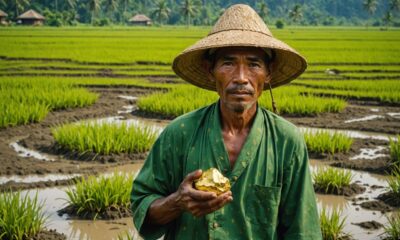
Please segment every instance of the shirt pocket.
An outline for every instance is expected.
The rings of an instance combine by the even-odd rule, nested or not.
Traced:
[[[254,185],[249,189],[249,193],[246,197],[245,204],[246,215],[246,219],[253,224],[263,225],[267,228],[276,228],[278,220],[279,205],[280,201],[281,189],[280,187],[270,187],[258,185]]]

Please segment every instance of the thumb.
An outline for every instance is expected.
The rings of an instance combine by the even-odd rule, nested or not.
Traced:
[[[185,177],[184,182],[190,184],[192,184],[196,179],[200,178],[202,174],[202,170],[200,169],[199,169],[195,171],[190,173]]]

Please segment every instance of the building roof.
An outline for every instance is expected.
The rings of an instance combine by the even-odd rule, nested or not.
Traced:
[[[7,14],[1,10],[0,11],[0,17],[6,17],[9,15]]]
[[[29,19],[44,20],[45,18],[41,15],[35,11],[31,9],[32,10],[29,10],[17,17],[19,18],[16,19]]]
[[[143,14],[138,14],[134,16],[130,19],[129,18],[129,22],[142,22],[151,21],[151,19],[145,15]]]

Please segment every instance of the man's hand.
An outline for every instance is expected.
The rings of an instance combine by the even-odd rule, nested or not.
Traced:
[[[180,185],[176,193],[175,203],[181,210],[191,212],[195,217],[200,217],[215,211],[221,208],[225,205],[233,200],[231,190],[217,196],[217,194],[212,192],[207,192],[198,190],[193,187],[193,184],[196,179],[200,178],[202,174],[202,170],[197,170],[187,175],[183,181]]]
[[[202,174],[202,170],[197,170],[187,175],[180,185],[177,191],[166,197],[155,200],[151,205],[148,211],[145,219],[145,223],[151,225],[163,225],[168,223],[180,216],[184,210],[185,211],[189,212],[195,216],[200,217],[215,211],[221,208],[225,205],[233,200],[231,191],[226,192],[218,196],[214,193],[196,190],[193,186],[194,180],[198,179]]]

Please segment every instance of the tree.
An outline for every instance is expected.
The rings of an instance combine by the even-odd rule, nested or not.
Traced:
[[[198,0],[183,0],[182,6],[181,7],[181,11],[182,13],[186,18],[187,27],[189,27],[191,20],[190,22],[191,17],[197,14],[199,9],[200,4]]]
[[[400,11],[400,0],[390,0],[389,5],[389,9],[392,11]]]
[[[168,19],[171,11],[168,7],[167,4],[166,0],[159,0],[155,3],[155,7],[153,8],[152,15],[153,16],[157,19],[159,24],[162,25],[164,19]]]
[[[88,3],[88,7],[91,12],[91,22],[93,25],[94,19],[95,17],[100,8],[100,0],[88,0],[87,5]]]
[[[363,3],[363,5],[364,9],[368,12],[371,17],[375,12],[377,8],[377,0],[365,0]],[[368,25],[367,23],[367,27],[368,29]]]
[[[259,2],[258,11],[258,12],[261,18],[265,21],[268,15],[269,11],[267,4],[263,1],[262,0],[260,4]]]
[[[107,13],[109,14],[109,18],[112,19],[112,16],[114,12],[115,12],[118,7],[118,1],[116,0],[105,0],[104,3],[105,8]]]
[[[15,11],[15,17],[17,17],[21,14],[19,13],[24,10],[26,6],[30,5],[30,0],[12,0],[11,4],[13,7]]]
[[[297,23],[302,19],[303,15],[301,5],[298,4],[297,3],[289,13],[289,17],[291,18],[294,23]]]
[[[388,10],[385,14],[382,20],[383,20],[384,24],[385,24],[386,28],[387,29],[389,25],[392,21],[393,17],[391,12]]]

